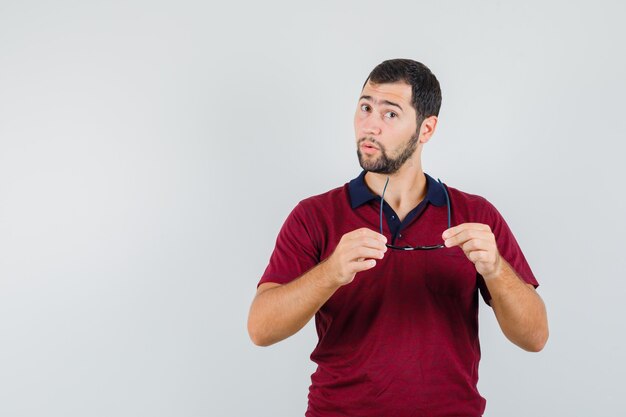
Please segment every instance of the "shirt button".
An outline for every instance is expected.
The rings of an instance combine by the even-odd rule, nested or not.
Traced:
[[[395,219],[395,216],[393,215],[392,214],[391,219]]]
[[[402,238],[402,234],[399,234],[399,238]]]

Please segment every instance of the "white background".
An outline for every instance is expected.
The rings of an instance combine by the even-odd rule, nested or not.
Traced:
[[[443,100],[438,130],[423,154],[425,171],[454,187],[489,198],[507,219],[541,285],[539,290],[548,307],[552,335],[543,353],[529,354],[505,341],[488,306],[481,306],[481,392],[488,400],[486,416],[617,416],[623,413],[625,361],[623,328],[626,260],[624,254],[624,98],[626,94],[623,21],[626,8],[620,1],[342,2],[294,2],[0,1],[0,416],[303,416],[313,365],[308,358],[317,341],[312,323],[294,337],[269,348],[254,347],[246,332],[247,311],[284,219],[299,200],[344,184],[360,172],[355,153],[352,119],[361,85],[372,68],[386,58],[413,58],[429,66],[442,84]]]

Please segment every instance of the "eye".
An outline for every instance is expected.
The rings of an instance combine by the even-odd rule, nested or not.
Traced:
[[[385,113],[385,117],[392,119],[393,118],[397,118],[398,114],[392,111],[388,111],[390,112]]]
[[[370,109],[369,105],[365,104],[362,104],[360,107],[361,110],[364,111],[369,111]]]

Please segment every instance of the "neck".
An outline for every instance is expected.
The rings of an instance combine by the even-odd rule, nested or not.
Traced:
[[[396,173],[388,175],[370,172],[367,172],[365,176],[365,182],[369,189],[378,195],[382,195],[383,189],[388,176],[389,182],[384,197],[385,201],[400,215],[403,217],[402,213],[407,213],[420,203],[425,198],[427,189],[426,178],[419,162],[408,161]]]

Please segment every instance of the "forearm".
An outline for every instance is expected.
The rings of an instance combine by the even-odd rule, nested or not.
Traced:
[[[376,264],[376,259],[382,259],[386,250],[386,237],[365,227],[344,234],[330,257],[290,283],[266,289],[259,288],[250,310],[248,322],[248,331],[253,342],[258,345],[267,346],[287,338],[300,330],[334,293],[337,289],[352,282],[357,273],[373,268]]]
[[[521,280],[510,265],[503,259],[501,259],[502,265],[498,274],[493,277],[485,277],[485,281],[492,298],[490,303],[493,308],[502,331],[509,340],[523,349],[536,352],[543,348],[548,338],[548,330],[547,315],[544,303],[538,293],[532,287]]]
[[[253,342],[260,346],[268,346],[284,339],[294,334],[303,327],[332,295],[338,287],[330,284],[326,278],[327,273],[324,261],[290,283],[270,288],[258,294],[253,301],[248,318],[248,331]]]

